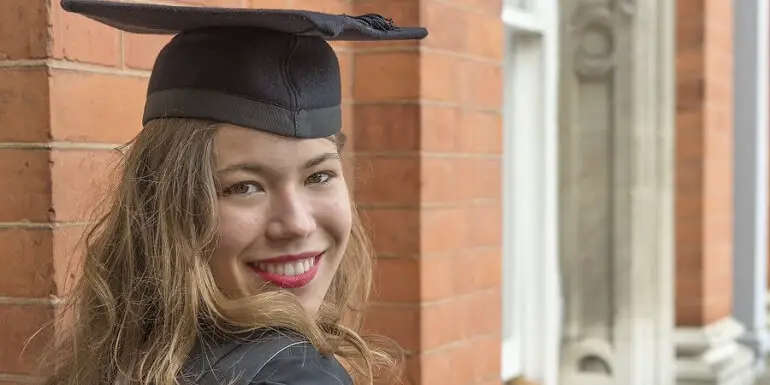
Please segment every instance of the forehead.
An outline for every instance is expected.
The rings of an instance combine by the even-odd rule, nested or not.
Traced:
[[[303,163],[308,159],[325,153],[336,152],[336,145],[333,141],[326,138],[304,139],[285,137],[256,130],[232,125],[224,125],[217,129],[214,139],[214,154],[217,165],[224,166],[233,163],[248,161],[258,161],[262,163],[278,165],[282,164],[289,165]]]

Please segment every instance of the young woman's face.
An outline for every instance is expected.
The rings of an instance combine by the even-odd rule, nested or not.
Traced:
[[[219,129],[214,138],[215,170],[218,181],[220,224],[217,244],[210,263],[215,280],[221,289],[232,298],[258,293],[266,282],[271,288],[283,288],[296,294],[307,311],[313,314],[317,311],[338,268],[348,241],[351,229],[352,217],[348,192],[342,173],[342,166],[335,143],[327,139],[294,139],[277,136],[250,129],[227,125]]]

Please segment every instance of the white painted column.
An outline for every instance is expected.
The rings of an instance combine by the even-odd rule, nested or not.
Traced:
[[[559,242],[558,203],[559,196],[558,173],[558,93],[559,55],[558,0],[504,0],[502,18],[506,26],[506,55],[504,65],[504,172],[503,313],[503,345],[501,361],[502,377],[504,381],[517,378],[543,385],[560,385],[558,375],[561,334],[561,294],[558,251]]]
[[[747,328],[739,341],[752,348],[757,357],[757,368],[762,371],[770,342],[766,328],[767,255],[768,213],[768,107],[768,32],[768,0],[735,0],[734,25],[734,189],[734,297],[733,316]]]

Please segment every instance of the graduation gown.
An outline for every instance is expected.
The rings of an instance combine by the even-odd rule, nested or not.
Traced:
[[[255,338],[226,341],[209,341],[197,343],[184,367],[181,383],[191,385],[347,385],[353,385],[351,378],[341,364],[333,357],[323,355],[303,337],[291,332],[272,331],[261,333]]]

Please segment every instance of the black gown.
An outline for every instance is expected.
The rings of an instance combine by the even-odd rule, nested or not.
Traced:
[[[323,355],[305,339],[295,333],[275,330],[259,332],[256,336],[225,341],[209,339],[196,345],[184,367],[180,383],[192,385],[347,385],[353,385],[351,378],[339,362],[333,357]]]

